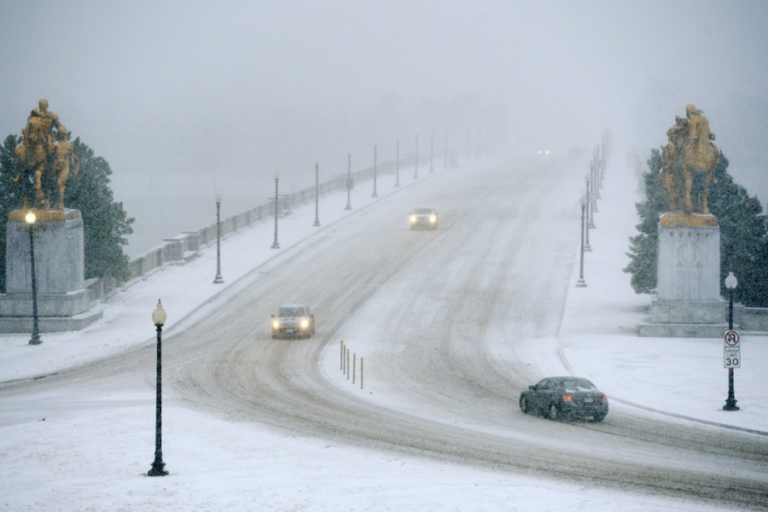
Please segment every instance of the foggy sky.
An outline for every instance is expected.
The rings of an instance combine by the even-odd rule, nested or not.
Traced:
[[[613,1],[310,1],[24,1],[0,0],[0,137],[20,133],[30,111],[43,96],[67,128],[111,164],[114,195],[137,220],[131,244],[152,227],[167,237],[203,226],[198,210],[218,192],[225,198],[224,214],[266,201],[277,173],[286,192],[314,185],[314,162],[320,163],[322,180],[346,170],[347,153],[352,153],[353,169],[372,166],[374,144],[379,147],[379,160],[393,157],[397,138],[403,155],[413,151],[418,133],[421,153],[428,151],[430,134],[435,134],[436,151],[442,152],[446,133],[451,151],[463,153],[470,138],[524,152],[546,145],[557,151],[593,147],[609,129],[618,146],[645,154],[666,142],[666,131],[689,102],[704,110],[731,165],[731,174],[754,195],[768,201],[767,155],[759,150],[768,127],[768,44],[763,28],[768,25],[768,2],[668,1],[617,2]],[[158,214],[157,203],[178,213],[179,220]]]

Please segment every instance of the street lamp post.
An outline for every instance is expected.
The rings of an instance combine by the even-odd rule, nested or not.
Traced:
[[[581,221],[580,226],[581,230],[580,255],[580,269],[579,278],[576,284],[577,287],[586,287],[587,285],[584,279],[584,267],[585,235],[585,213],[587,201],[584,195],[580,198],[581,212]]]
[[[729,308],[728,317],[729,331],[733,331],[733,294],[738,282],[732,271],[729,273],[725,280],[725,285],[729,293]],[[726,403],[723,407],[723,410],[730,411],[735,411],[741,409],[736,405],[737,401],[734,392],[734,368],[730,367],[728,370],[728,375],[729,389]]]
[[[587,173],[586,177],[587,201],[588,201],[587,208],[587,219],[589,228],[594,229],[595,227],[593,219],[594,217],[594,213],[596,210],[596,203],[594,197],[594,182],[591,180],[590,173]]]
[[[586,186],[585,207],[586,211],[585,222],[585,243],[584,250],[588,252],[592,251],[589,240],[589,232],[590,228],[594,228],[594,224],[592,222],[590,212],[590,184],[589,175],[587,175],[586,180]]]
[[[36,271],[35,264],[34,241],[34,233],[36,218],[34,211],[29,211],[25,216],[25,220],[29,234],[30,248],[31,272],[32,301],[33,311],[33,325],[32,334],[28,344],[35,345],[43,344],[39,332],[38,314],[37,293]]]
[[[313,226],[318,227],[320,226],[319,213],[319,166],[316,162],[315,169],[316,180],[315,191],[315,218]]]
[[[374,149],[374,156],[373,179],[373,192],[372,196],[373,198],[377,198],[378,197],[377,192],[377,147],[375,144]]]
[[[415,142],[415,170],[414,179],[418,179],[418,135],[416,135]]]
[[[471,129],[470,127],[467,131],[467,162],[471,161]]]
[[[278,187],[279,185],[279,178],[276,174],[275,179],[275,195],[274,200],[275,204],[274,213],[274,240],[271,249],[279,249],[280,245],[278,239],[278,225],[279,203]]]
[[[217,194],[215,199],[216,203],[217,233],[217,272],[213,283],[218,284],[225,283],[221,274],[221,253],[220,249],[221,235],[220,209],[221,201],[221,197]]]
[[[434,171],[433,163],[434,161],[434,134],[431,134],[430,156],[430,171],[428,172],[433,173]]]
[[[156,327],[157,337],[157,356],[156,379],[156,411],[155,434],[155,457],[151,468],[148,472],[148,476],[165,476],[170,473],[164,470],[165,465],[162,455],[162,365],[162,328],[166,320],[167,315],[159,299],[156,309],[152,312],[152,321]]]
[[[599,179],[597,175],[597,167],[595,163],[593,163],[590,170],[591,176],[590,180],[591,184],[592,198],[592,209],[593,213],[599,211],[597,203],[597,199],[600,199],[599,186]]]
[[[346,186],[347,188],[347,204],[344,210],[352,210],[351,201],[351,190],[352,186],[351,169],[351,152],[348,155],[348,173]]]
[[[603,182],[601,172],[601,164],[599,146],[596,150],[594,162],[594,169],[596,188],[595,199],[601,199],[600,190],[603,186]]]
[[[399,139],[397,139],[396,142],[396,180],[395,187],[400,187],[399,176],[399,167],[400,169],[399,162]]]
[[[448,155],[448,134],[446,131],[445,136],[445,154],[444,167],[448,167],[449,156]]]

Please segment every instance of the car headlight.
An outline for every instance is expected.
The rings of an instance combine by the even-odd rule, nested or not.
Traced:
[[[273,330],[277,330],[280,328],[280,324],[279,320],[276,320],[276,319],[272,321],[272,326]]]
[[[437,216],[435,214],[431,214],[429,218],[430,223],[434,224],[435,223],[437,222]]]
[[[410,215],[409,219],[412,224],[416,223],[417,219],[416,215]]]
[[[301,329],[305,330],[308,329],[310,323],[308,319],[304,318],[300,321],[300,325]]]

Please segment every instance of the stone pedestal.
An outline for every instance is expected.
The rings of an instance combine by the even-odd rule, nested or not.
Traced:
[[[640,335],[658,337],[721,337],[727,329],[727,304],[720,295],[720,236],[716,218],[712,215],[667,213],[661,216],[659,227],[656,300],[651,305],[650,323],[640,325]]]
[[[6,243],[6,294],[0,296],[0,332],[28,332],[31,328],[33,311],[30,248],[30,228],[34,237],[36,281],[39,325],[41,332],[48,332],[80,329],[101,317],[101,312],[87,313],[91,306],[89,295],[84,286],[84,243],[83,224],[80,211],[71,209],[59,210],[35,210],[37,219],[33,227],[29,228],[24,220],[25,211],[19,210],[11,212],[7,224]]]

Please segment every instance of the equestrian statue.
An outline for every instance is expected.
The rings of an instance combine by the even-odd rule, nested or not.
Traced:
[[[715,140],[715,134],[710,131],[709,122],[702,112],[689,103],[686,107],[686,118],[676,117],[676,124],[667,131],[669,141],[662,151],[662,170],[661,174],[668,211],[689,214],[693,213],[709,215],[708,200],[709,191],[720,156],[720,151],[712,141]]]
[[[55,176],[58,196],[55,209],[64,210],[64,203],[65,183],[71,173],[77,175],[79,168],[79,162],[73,150],[73,145],[69,140],[69,134],[64,126],[60,122],[56,114],[48,110],[48,103],[47,99],[40,99],[38,105],[39,109],[32,109],[26,125],[22,130],[22,140],[15,150],[15,155],[18,161],[22,164],[23,170],[34,175],[35,191],[35,206],[42,208],[51,208],[50,199],[43,186],[43,176]]]

